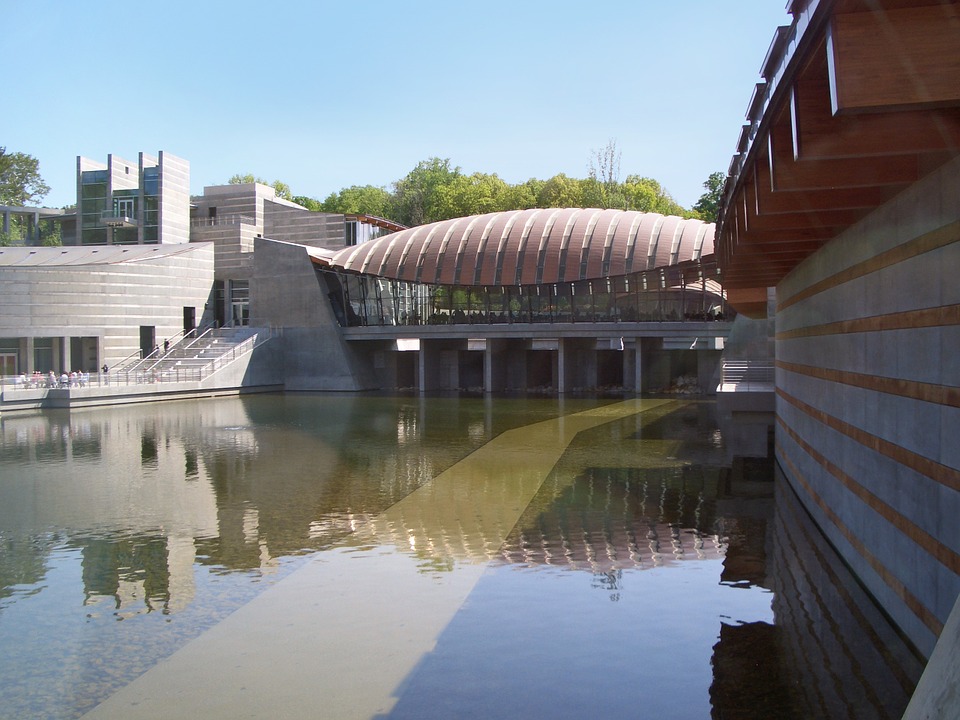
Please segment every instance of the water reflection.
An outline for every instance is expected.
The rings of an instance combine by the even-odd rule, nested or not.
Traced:
[[[349,547],[355,560],[396,548],[416,559],[420,572],[455,575],[466,563],[484,568],[478,584],[429,653],[397,690],[391,717],[545,716],[628,715],[639,705],[652,717],[898,717],[921,666],[847,573],[784,485],[771,483],[768,467],[730,466],[710,403],[653,401],[639,409],[593,401],[373,398],[288,395],[9,417],[0,420],[0,645],[18,650],[0,658],[1,717],[75,717],[302,565],[309,553]],[[582,678],[582,685],[551,693],[554,662]]]

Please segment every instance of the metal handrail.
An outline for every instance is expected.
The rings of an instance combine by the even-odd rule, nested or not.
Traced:
[[[136,369],[124,370],[107,373],[86,373],[83,380],[66,387],[99,387],[140,385],[154,383],[201,381],[279,334],[273,327],[265,327],[203,366],[189,368],[179,367],[157,370],[156,365],[146,369]],[[32,377],[28,376],[25,384],[19,382],[19,376],[0,376],[0,387],[6,392],[15,392],[31,390],[65,389],[58,381],[51,387],[45,374],[38,382],[34,383]],[[215,328],[209,328],[203,334],[209,334]]]
[[[191,220],[191,227],[213,227],[221,225],[231,225],[244,224],[255,225],[257,220],[253,217],[241,214],[226,214],[228,215],[204,218],[195,218]]]
[[[739,389],[748,389],[753,386],[758,386],[763,389],[768,389],[775,384],[775,367],[772,359],[744,359],[740,360],[723,360],[721,364],[721,385],[731,385]]]

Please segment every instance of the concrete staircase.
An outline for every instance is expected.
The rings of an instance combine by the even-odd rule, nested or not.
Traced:
[[[144,382],[199,381],[270,338],[270,332],[260,328],[239,326],[205,330],[197,337],[184,337],[164,351],[160,349],[119,369],[115,376],[133,376]]]

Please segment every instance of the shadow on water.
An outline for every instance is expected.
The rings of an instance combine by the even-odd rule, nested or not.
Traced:
[[[492,556],[481,579],[429,653],[399,686],[390,718],[550,717],[899,718],[923,664],[887,621],[819,532],[770,460],[731,458],[710,402],[676,401],[584,430],[571,442]],[[311,554],[331,547],[506,431],[605,404],[596,399],[442,398],[290,395],[37,415],[0,422],[0,646],[18,649],[0,660],[1,717],[74,718],[296,569]]]
[[[820,533],[771,459],[739,458],[727,468],[709,403],[686,403],[646,413],[647,423],[632,418],[581,434],[555,468],[502,547],[502,561],[491,566],[431,652],[396,691],[396,706],[382,718],[634,717],[639,718],[900,718],[922,669],[922,661],[885,618]]]

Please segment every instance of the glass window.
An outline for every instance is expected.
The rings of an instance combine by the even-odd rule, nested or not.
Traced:
[[[81,184],[85,185],[90,184],[101,183],[105,184],[107,181],[107,170],[97,170],[93,171],[85,171],[81,173]]]
[[[143,171],[143,187],[145,195],[158,196],[159,194],[159,168],[154,167],[150,168],[145,168]]]
[[[34,339],[34,368],[42,372],[48,372],[55,369],[53,362],[53,338],[45,337],[39,337]]]

